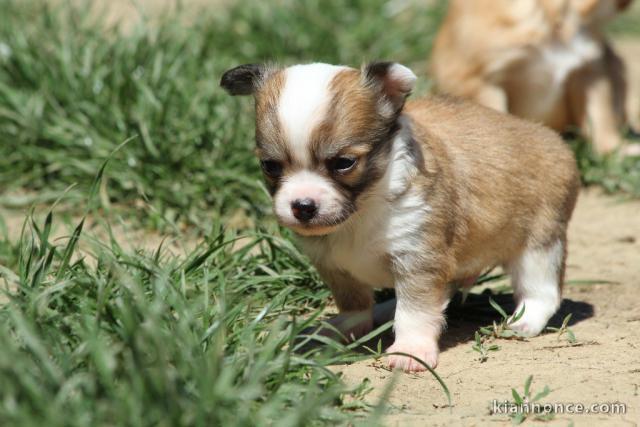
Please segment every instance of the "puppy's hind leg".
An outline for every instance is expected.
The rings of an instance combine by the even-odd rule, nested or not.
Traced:
[[[517,305],[514,316],[524,308],[524,312],[520,318],[511,325],[512,329],[526,336],[534,336],[539,334],[545,327],[548,321],[559,307],[561,300],[561,289],[564,273],[566,254],[564,239],[558,239],[550,244],[543,246],[527,247],[521,255],[508,264],[508,269],[511,275],[512,284]]]

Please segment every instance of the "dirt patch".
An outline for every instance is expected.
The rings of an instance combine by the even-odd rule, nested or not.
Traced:
[[[97,242],[109,242],[111,238],[126,251],[135,251],[156,252],[160,246],[163,254],[173,256],[185,255],[192,251],[202,239],[195,234],[195,230],[188,230],[184,227],[170,232],[162,233],[158,231],[144,228],[137,221],[130,219],[125,219],[116,213],[109,214],[88,214],[85,220],[79,246],[79,255],[89,255],[87,262],[92,263],[92,253],[95,245],[101,246]],[[68,206],[58,206],[54,213],[49,241],[55,245],[64,247],[75,229],[80,223],[82,219],[82,211]],[[24,227],[27,237],[31,229],[30,223],[24,224],[30,209],[25,208],[11,209],[5,208],[0,205],[0,225],[6,229],[6,236],[12,243],[19,240]],[[37,226],[42,228],[49,208],[40,204],[33,214],[33,219]],[[115,209],[128,209],[119,206]],[[146,209],[143,205],[140,209]]]
[[[524,341],[499,340],[500,351],[491,352],[487,361],[481,364],[472,348],[474,331],[485,324],[478,320],[489,307],[472,307],[466,313],[464,306],[456,309],[441,343],[443,349],[437,370],[450,389],[454,406],[450,409],[440,387],[428,373],[399,376],[390,400],[392,411],[385,419],[385,425],[448,425],[461,422],[465,425],[511,425],[507,415],[490,415],[489,409],[492,399],[512,401],[511,388],[522,391],[527,376],[534,375],[532,391],[541,391],[546,384],[551,390],[544,403],[572,402],[585,404],[619,402],[627,404],[627,413],[623,415],[557,415],[553,423],[574,421],[590,425],[636,425],[640,419],[640,213],[640,201],[622,202],[619,197],[606,196],[596,190],[584,190],[579,200],[569,233],[569,254],[566,285],[561,313],[553,320],[557,324],[567,313],[573,313],[574,323],[571,327],[579,343],[573,345],[551,333]],[[368,361],[339,368],[347,382],[356,383],[367,377],[375,390],[369,398],[375,402],[392,375],[378,363]]]

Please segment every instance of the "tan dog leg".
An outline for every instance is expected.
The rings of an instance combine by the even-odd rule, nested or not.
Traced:
[[[625,96],[626,86],[624,78],[624,65],[620,58],[608,47],[604,59],[590,64],[577,71],[571,76],[568,87],[569,97],[574,122],[578,125],[585,136],[591,139],[595,151],[600,154],[606,154],[618,148],[622,143],[621,128],[624,123]]]
[[[626,113],[629,125],[636,133],[640,133],[640,71],[636,76],[636,80],[633,81],[629,80],[629,87],[626,106]],[[630,77],[631,73],[629,73]]]

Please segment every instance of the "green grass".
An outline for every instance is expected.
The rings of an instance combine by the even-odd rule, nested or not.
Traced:
[[[609,24],[609,30],[615,34],[620,35],[627,36],[627,35],[631,36],[640,34],[640,25],[638,24],[640,21],[640,6],[637,2],[633,2],[629,8],[625,12],[621,14],[613,21]]]
[[[584,185],[598,185],[606,191],[612,193],[619,192],[635,198],[640,197],[640,157],[623,157],[613,154],[603,157],[595,155],[589,145],[582,138],[570,141],[576,155],[577,161],[581,174]]]
[[[261,183],[253,153],[253,126],[250,100],[229,98],[217,85],[222,71],[244,62],[267,61],[285,64],[308,61],[321,61],[356,65],[373,58],[393,59],[411,65],[424,77],[431,40],[444,10],[442,2],[432,8],[413,6],[400,11],[390,9],[388,0],[316,0],[240,1],[227,8],[214,8],[195,17],[181,19],[180,14],[125,32],[106,26],[77,8],[47,6],[35,1],[0,0],[0,103],[0,188],[11,191],[28,189],[30,193],[17,197],[13,194],[0,196],[0,204],[22,205],[55,199],[67,186],[78,184],[71,194],[79,198],[103,161],[120,142],[133,139],[114,159],[101,201],[105,207],[142,199],[153,205],[153,214],[139,218],[155,228],[164,225],[164,219],[201,225],[236,214],[261,217],[269,213],[269,202]],[[586,184],[602,184],[609,190],[640,195],[639,159],[604,161],[577,147]],[[419,92],[424,92],[429,82],[423,77]]]
[[[549,421],[555,418],[555,412],[544,412],[544,410],[540,413],[536,412],[528,412],[522,409],[524,405],[531,405],[534,409],[536,404],[541,406],[544,409],[544,407],[540,401],[546,397],[551,391],[546,384],[542,391],[537,393],[534,395],[531,388],[533,377],[531,374],[525,381],[524,390],[522,394],[517,392],[515,388],[512,388],[512,395],[514,399],[513,404],[520,407],[520,411],[514,414],[510,415],[513,425],[518,425],[530,418],[540,421]]]
[[[0,0],[0,206],[45,208],[67,191],[51,217],[27,218],[24,236],[15,240],[0,217],[0,375],[0,426],[122,425],[304,425],[378,423],[385,406],[372,406],[367,380],[350,388],[327,367],[366,357],[336,343],[303,355],[294,351],[303,330],[318,318],[330,295],[308,262],[268,219],[271,207],[254,158],[252,105],[248,99],[231,99],[217,86],[222,71],[241,63],[261,61],[288,63],[319,61],[357,65],[369,59],[393,59],[407,64],[424,76],[431,41],[443,12],[442,4],[391,11],[388,0],[282,0],[263,2],[244,0],[194,16],[175,15],[127,31],[107,27],[80,7],[46,5],[44,1]],[[76,217],[84,212],[107,224],[123,219],[179,240],[194,230],[202,244],[178,257],[161,248],[134,251],[119,243],[128,236],[100,238],[82,229],[62,239],[52,239],[51,229],[64,216]],[[640,194],[637,160],[598,159],[575,142],[585,183],[601,184],[609,190]],[[250,243],[239,250],[232,250],[238,227]],[[110,162],[102,180],[94,181],[108,157]],[[418,92],[425,92],[429,82],[422,78]]]
[[[256,233],[244,248],[232,250],[236,235],[221,231],[212,235],[186,257],[175,257],[160,248],[154,251],[125,251],[116,240],[97,241],[82,233],[82,221],[68,238],[51,241],[52,215],[42,224],[30,223],[19,245],[0,241],[0,275],[4,284],[5,299],[0,311],[0,426],[124,425],[159,426],[196,425],[297,425],[345,423],[366,415],[371,406],[362,400],[369,388],[366,381],[349,389],[327,366],[363,358],[350,348],[334,343],[327,348],[295,352],[303,330],[313,323],[328,299],[328,292],[308,264],[288,241]]]
[[[85,13],[12,0],[0,0],[2,12],[0,23],[0,187],[10,190],[27,188],[36,192],[35,197],[0,199],[10,205],[56,198],[58,192],[73,184],[78,184],[77,196],[95,174],[102,161],[121,141],[134,138],[115,158],[102,201],[120,203],[142,198],[149,200],[160,216],[200,224],[220,215],[229,216],[238,210],[261,217],[270,210],[253,154],[253,120],[250,100],[231,99],[217,84],[223,71],[238,64],[265,60],[285,64],[306,61],[320,61],[358,65],[369,58],[392,58],[403,61],[421,61],[427,58],[431,37],[442,9],[419,8],[418,13],[408,11],[389,14],[384,0],[281,1],[263,2],[243,0],[226,9],[215,8],[195,18],[167,17],[159,23],[124,32],[108,28]],[[150,225],[159,226],[162,222],[157,220]]]

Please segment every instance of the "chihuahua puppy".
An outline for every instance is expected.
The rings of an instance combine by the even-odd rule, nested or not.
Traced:
[[[512,327],[529,336],[539,334],[560,304],[566,253],[566,229],[580,188],[573,154],[552,130],[466,101],[441,97],[427,98],[405,104],[417,78],[411,70],[394,62],[374,62],[360,69],[322,64],[297,65],[282,69],[253,64],[236,67],[224,73],[220,85],[233,95],[253,95],[255,100],[257,150],[278,222],[298,233],[302,247],[329,286],[341,313],[364,313],[371,320],[374,288],[394,286],[397,298],[394,321],[395,343],[386,351],[408,353],[435,367],[438,359],[438,339],[444,325],[444,312],[451,294],[450,283],[469,284],[485,270],[502,264],[511,274],[519,311],[524,307],[524,314]],[[425,367],[411,357],[391,355],[388,364],[409,371],[421,371]]]
[[[450,0],[446,17],[437,35],[431,59],[431,73],[435,80],[438,91],[471,99],[484,105],[544,124],[560,132],[575,128],[591,140],[596,153],[605,154],[620,147],[623,141],[621,134],[623,126],[630,125],[625,112],[627,89],[624,64],[603,34],[605,24],[619,12],[628,7],[632,0]],[[627,146],[631,154],[636,154],[638,146]]]

